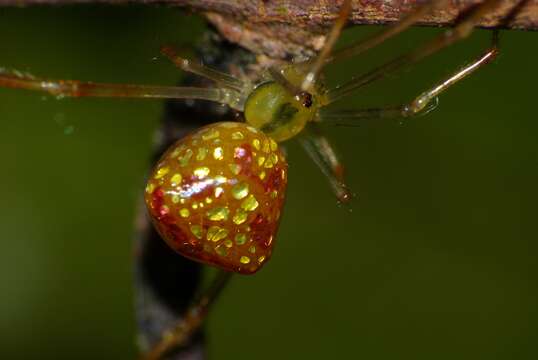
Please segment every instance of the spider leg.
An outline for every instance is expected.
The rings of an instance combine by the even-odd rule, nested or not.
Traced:
[[[302,90],[308,90],[315,80],[316,76],[325,65],[355,56],[375,47],[394,36],[402,32],[414,24],[421,18],[436,8],[441,8],[448,0],[432,0],[418,6],[412,11],[401,19],[383,30],[363,40],[342,49],[337,50],[331,54],[331,51],[342,29],[351,10],[351,6],[350,1],[343,4],[338,18],[332,28],[325,45],[320,53],[318,57],[306,61],[297,65],[303,68],[310,67],[304,80],[302,86]]]
[[[344,167],[340,162],[333,148],[316,123],[311,123],[306,126],[302,135],[299,140],[304,149],[328,179],[331,187],[339,201],[344,202],[348,202],[352,197],[350,192],[344,181]]]
[[[185,71],[190,72],[214,81],[220,85],[240,92],[245,89],[246,84],[242,81],[230,75],[211,68],[182,57],[178,53],[172,46],[161,46],[161,53],[167,57],[173,63],[178,67]]]
[[[338,17],[331,29],[326,39],[326,41],[320,53],[310,65],[311,65],[301,85],[301,91],[310,91],[319,73],[326,62],[326,60],[340,35],[343,28],[352,9],[352,4],[351,0],[345,0],[342,6]]]
[[[434,109],[437,104],[436,100],[439,95],[455,84],[479,69],[493,61],[497,57],[499,50],[498,41],[498,30],[494,30],[492,37],[492,46],[470,63],[459,69],[446,78],[443,79],[435,85],[422,93],[410,102],[399,106],[380,108],[345,111],[324,111],[320,116],[322,120],[337,119],[351,119],[355,120],[362,119],[375,119],[405,117],[410,117],[424,114]]]
[[[223,88],[204,88],[165,86],[142,85],[101,83],[85,82],[74,80],[52,80],[35,77],[31,75],[17,71],[0,68],[0,87],[15,88],[46,92],[52,95],[60,97],[104,97],[127,98],[156,98],[179,99],[200,99],[212,101],[228,105],[234,108],[240,107],[241,96],[235,91]]]
[[[221,271],[216,276],[208,287],[187,310],[183,318],[171,329],[164,333],[161,339],[157,344],[153,346],[151,350],[140,357],[140,360],[157,360],[162,358],[175,349],[186,343],[203,322],[211,306],[215,301],[228,283],[233,273]]]
[[[372,48],[373,48],[407,29],[414,24],[420,19],[434,10],[443,6],[448,0],[431,0],[419,5],[408,14],[402,17],[402,19],[388,26],[381,31],[363,40],[342,49],[336,51],[325,59],[324,65],[349,58],[360,54]]]
[[[415,63],[430,55],[447,47],[452,44],[469,36],[472,32],[476,24],[482,17],[496,8],[504,1],[502,0],[487,0],[475,8],[452,29],[447,30],[442,34],[414,50],[382,65],[369,72],[333,89],[327,91],[327,96],[326,105],[335,101],[349,94],[356,89],[364,86],[376,80],[383,78],[392,73],[405,67]]]

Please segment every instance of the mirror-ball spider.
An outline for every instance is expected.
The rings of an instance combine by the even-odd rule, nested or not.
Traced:
[[[352,9],[352,0],[345,0],[318,56],[308,60],[267,69],[256,82],[231,76],[179,56],[172,47],[162,47],[162,53],[181,69],[212,80],[217,86],[210,88],[93,83],[68,80],[48,80],[11,70],[0,69],[0,86],[42,91],[61,97],[92,97],[201,99],[217,102],[243,113],[245,122],[224,122],[211,124],[179,140],[166,151],[150,174],[145,193],[147,208],[155,227],[170,247],[186,257],[221,269],[206,291],[191,305],[181,322],[164,334],[160,342],[144,355],[143,359],[159,359],[184,343],[203,321],[210,307],[233,273],[252,274],[259,270],[271,257],[287,184],[287,162],[277,144],[301,134],[300,143],[327,178],[337,198],[344,203],[352,197],[343,179],[343,168],[329,142],[317,126],[326,119],[405,118],[425,114],[436,107],[438,95],[494,59],[498,53],[498,31],[493,29],[491,45],[481,55],[422,93],[410,102],[398,106],[343,111],[327,110],[327,106],[356,90],[420,60],[458,41],[468,37],[482,17],[499,7],[501,0],[485,0],[460,18],[454,27],[409,52],[379,66],[334,88],[325,88],[320,75],[324,67],[362,53],[409,28],[421,18],[444,5],[447,0],[432,0],[418,6],[398,22],[363,40],[342,49],[332,51]]]

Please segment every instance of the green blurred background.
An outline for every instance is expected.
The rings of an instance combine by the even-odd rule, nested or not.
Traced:
[[[208,324],[210,359],[336,358],[389,359],[538,359],[538,268],[537,263],[538,157],[536,104],[538,33],[504,32],[500,59],[443,96],[436,112],[401,124],[397,121],[365,122],[354,128],[326,126],[347,164],[350,185],[358,195],[350,211],[338,206],[325,181],[296,143],[289,143],[290,185],[276,253],[269,265],[253,277],[237,277],[215,307]],[[0,190],[0,359],[131,359],[135,357],[132,275],[132,246],[133,220],[151,150],[152,138],[162,112],[160,101],[88,99],[60,101],[37,93],[0,89],[0,155],[2,180]],[[116,82],[174,84],[182,75],[158,55],[159,44],[174,42],[194,42],[205,28],[202,20],[171,8],[82,6],[62,8],[0,9],[0,65],[51,77]],[[480,31],[468,41],[358,94],[337,106],[358,107],[393,104],[409,99],[439,78],[479,53],[488,43],[488,32]],[[439,29],[416,28],[372,53],[327,71],[331,83],[342,81],[438,33]],[[342,44],[377,30],[371,27],[355,28],[343,35]]]

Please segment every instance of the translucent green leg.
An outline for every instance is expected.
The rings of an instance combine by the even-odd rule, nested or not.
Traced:
[[[240,92],[244,90],[245,85],[241,80],[222,72],[200,64],[188,59],[181,57],[173,47],[169,46],[161,46],[161,53],[167,57],[178,67],[185,71],[190,72],[214,81],[221,86],[233,89]]]
[[[420,19],[434,10],[442,7],[448,0],[431,0],[419,5],[408,14],[398,21],[393,24],[386,27],[381,31],[363,40],[351,45],[350,46],[336,51],[330,56],[326,57],[324,64],[328,64],[334,62],[346,59],[360,54],[378,45],[404,31],[414,24]]]
[[[344,202],[351,200],[352,196],[347,186],[344,181],[344,167],[340,162],[332,146],[322,132],[318,125],[314,123],[308,124],[299,140],[304,149],[328,179],[332,189],[339,201]]]
[[[399,106],[383,108],[346,111],[324,111],[321,115],[321,120],[345,120],[347,119],[354,120],[370,118],[384,118],[409,117],[427,113],[437,106],[437,97],[443,92],[480,68],[494,60],[498,54],[498,31],[494,30],[492,38],[492,44],[490,48],[468,65],[464,66],[448,77],[444,79],[434,86],[421,94],[409,103]]]
[[[339,15],[326,39],[325,45],[324,46],[320,53],[311,64],[301,85],[301,91],[310,91],[316,80],[319,73],[326,62],[327,57],[329,56],[344,26],[351,11],[351,7],[352,3],[351,0],[345,0],[341,8]]]
[[[439,36],[419,47],[415,50],[408,53],[380,66],[375,69],[340,86],[330,90],[326,94],[328,98],[327,103],[331,103],[342,98],[355,90],[405,67],[415,63],[428,56],[452,44],[469,36],[477,22],[484,16],[499,6],[503,0],[486,0],[479,5],[453,28],[448,30]]]
[[[336,51],[331,54],[331,51],[342,29],[351,10],[351,2],[349,1],[343,4],[339,16],[327,38],[326,43],[318,57],[306,61],[297,65],[306,75],[301,88],[308,91],[311,87],[322,68],[328,64],[349,58],[360,54],[378,45],[404,31],[417,22],[421,18],[437,8],[441,8],[449,0],[432,0],[418,6],[400,20],[386,27],[381,31],[371,36],[352,45]]]
[[[221,103],[236,108],[239,101],[239,96],[235,91],[223,88],[206,88],[162,86],[84,82],[75,80],[52,80],[35,77],[26,73],[0,68],[0,87],[13,88],[45,92],[58,97],[86,97],[131,98],[188,99],[202,99]]]

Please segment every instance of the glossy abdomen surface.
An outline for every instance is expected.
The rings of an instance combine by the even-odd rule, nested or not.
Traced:
[[[186,257],[231,271],[247,274],[256,272],[271,256],[285,195],[287,183],[287,163],[276,142],[261,132],[243,123],[227,122],[209,125],[178,141],[167,150],[151,173],[146,187],[145,198],[149,213],[159,233],[172,248]]]

